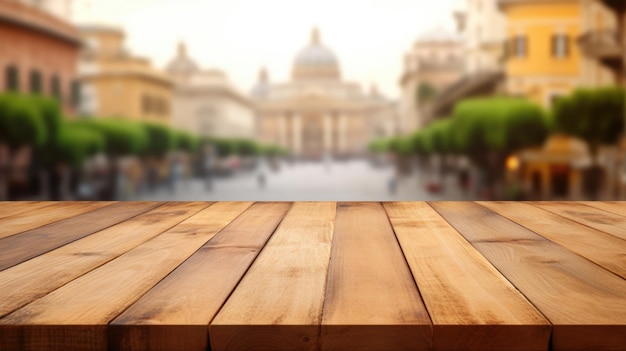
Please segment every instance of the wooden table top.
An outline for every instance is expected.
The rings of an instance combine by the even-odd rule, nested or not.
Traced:
[[[208,350],[400,350],[626,350],[626,202],[617,202],[256,202],[0,202],[0,350]]]

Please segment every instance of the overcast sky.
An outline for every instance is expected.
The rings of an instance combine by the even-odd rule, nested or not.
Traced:
[[[162,68],[174,57],[177,44],[181,39],[186,42],[189,55],[203,68],[218,68],[224,70],[239,89],[247,93],[256,80],[260,66],[267,67],[272,82],[286,81],[289,77],[293,59],[299,50],[309,42],[311,27],[316,26],[320,29],[322,43],[332,49],[339,59],[344,80],[358,82],[368,89],[371,83],[376,83],[381,91],[389,97],[399,96],[398,80],[402,67],[402,57],[421,33],[437,26],[454,29],[452,11],[461,7],[463,0],[230,0],[223,1],[206,0],[74,0],[73,19],[77,24],[90,23],[112,24],[123,27],[127,35],[126,46],[133,54],[150,58],[156,67]]]

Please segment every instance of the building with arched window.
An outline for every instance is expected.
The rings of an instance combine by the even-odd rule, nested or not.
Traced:
[[[165,74],[153,67],[148,59],[132,55],[123,47],[125,35],[121,29],[110,26],[100,25],[82,25],[79,30],[85,44],[81,51],[79,71],[82,86],[81,93],[81,115],[101,117],[120,117],[134,120],[154,122],[163,124],[171,125],[171,107],[173,83]]]
[[[38,93],[55,97],[61,102],[65,115],[72,115],[78,102],[77,95],[77,63],[79,50],[81,43],[77,29],[68,22],[63,10],[67,8],[68,1],[46,1],[6,0],[0,2],[0,92],[11,91],[26,93]]]
[[[170,61],[165,70],[174,82],[173,115],[173,125],[177,127],[198,135],[212,137],[225,137],[256,138],[256,129],[254,107],[252,100],[237,89],[230,81],[225,72],[217,69],[203,69],[188,55],[185,43],[180,43],[178,48],[177,55]]]

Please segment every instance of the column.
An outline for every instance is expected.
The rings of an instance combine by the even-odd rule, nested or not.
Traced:
[[[286,123],[286,119],[288,118],[287,114],[283,114],[283,115],[278,116],[278,139],[281,146],[286,147],[287,147],[287,142]]]
[[[339,145],[338,149],[341,154],[346,153],[347,149],[347,117],[345,114],[341,113],[338,118],[339,118],[338,128],[339,138]]]
[[[323,117],[323,147],[324,153],[331,153],[332,151],[332,116],[330,113],[326,113]]]
[[[292,148],[292,153],[295,155],[300,155],[302,148],[302,138],[301,115],[295,112],[292,117],[292,129],[293,127],[292,134],[293,141]]]

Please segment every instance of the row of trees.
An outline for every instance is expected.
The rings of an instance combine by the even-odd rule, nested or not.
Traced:
[[[121,118],[101,118],[69,120],[63,117],[59,103],[53,98],[36,95],[26,95],[14,93],[0,94],[0,149],[5,151],[7,156],[0,166],[0,200],[7,198],[9,178],[13,167],[14,159],[20,150],[29,149],[33,157],[41,167],[42,177],[47,178],[61,166],[72,169],[79,169],[88,158],[100,153],[107,155],[115,172],[118,159],[125,156],[136,156],[143,159],[153,159],[162,160],[169,153],[177,151],[198,155],[206,143],[214,147],[216,156],[221,157],[232,155],[252,156],[261,154],[274,155],[286,154],[286,150],[272,145],[262,145],[251,140],[228,138],[200,138],[187,132],[154,123],[133,121]]]
[[[588,143],[594,164],[597,164],[597,152],[600,146],[615,144],[624,131],[625,92],[622,88],[607,87],[595,89],[578,89],[571,94],[558,100],[552,110],[547,111],[533,103],[521,98],[499,97],[467,99],[457,103],[452,116],[434,121],[425,128],[419,130],[410,135],[372,141],[369,146],[372,152],[395,152],[400,158],[413,155],[424,157],[432,154],[443,155],[466,155],[474,165],[486,172],[487,182],[492,183],[501,177],[504,171],[505,158],[512,153],[528,147],[541,146],[550,133],[563,133],[583,139]]]

